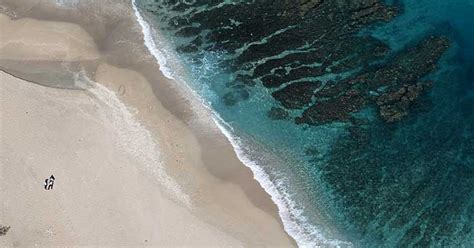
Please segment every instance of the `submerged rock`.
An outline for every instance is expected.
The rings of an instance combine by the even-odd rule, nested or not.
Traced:
[[[398,89],[398,90],[386,93],[378,97],[376,103],[379,107],[380,116],[387,122],[394,122],[400,120],[408,114],[408,110],[414,100],[418,98],[424,89],[426,89],[426,85],[420,84],[422,83],[418,83],[414,85],[405,85]]]
[[[296,109],[301,108],[310,103],[311,103],[314,92],[319,86],[320,88],[321,83],[317,81],[313,82],[298,82],[290,84],[281,89],[276,91],[272,93],[272,96],[282,104],[286,108],[292,109]]]
[[[284,109],[276,107],[272,107],[267,113],[267,115],[270,119],[275,120],[282,120],[290,118],[288,112]]]
[[[381,66],[369,68],[364,72],[344,80],[337,82],[328,83],[324,88],[314,94],[317,99],[315,104],[306,109],[301,116],[295,119],[296,123],[300,124],[304,123],[312,125],[316,125],[336,121],[347,121],[351,114],[360,110],[368,104],[373,104],[379,107],[380,115],[384,121],[391,122],[399,121],[408,114],[411,104],[422,92],[426,87],[416,82],[433,70],[444,51],[448,48],[449,42],[446,38],[432,36],[423,40],[416,46],[402,51],[396,56]],[[388,91],[379,93],[378,97],[373,93],[382,88],[390,89]]]
[[[250,95],[248,91],[243,88],[238,88],[240,89],[235,89],[228,93],[224,95],[222,99],[225,105],[230,106],[232,106],[239,102],[239,101],[246,100],[248,99]]]
[[[295,119],[296,124],[302,124],[304,123],[313,125],[318,124],[322,124],[329,123],[335,121],[345,121],[350,118],[350,114],[361,109],[366,103],[366,99],[361,95],[360,91],[356,90],[351,90],[338,97],[323,101],[317,102],[303,112],[302,116]]]

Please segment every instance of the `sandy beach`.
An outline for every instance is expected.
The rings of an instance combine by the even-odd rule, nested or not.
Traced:
[[[291,247],[297,245],[285,231],[276,206],[270,197],[253,178],[252,172],[237,157],[232,146],[212,120],[211,113],[174,81],[163,76],[156,61],[144,45],[143,36],[130,1],[56,1],[0,0],[0,141],[0,200],[0,225],[7,225],[11,227],[8,233],[0,238],[0,246],[178,246],[195,247],[250,246]],[[53,190],[44,190],[43,183],[52,173],[56,179]]]

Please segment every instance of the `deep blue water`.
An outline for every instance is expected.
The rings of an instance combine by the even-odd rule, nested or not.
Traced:
[[[326,2],[307,12],[306,7],[296,11],[284,1],[261,2],[247,1],[159,1],[143,0],[137,2],[155,29],[159,30],[172,49],[164,53],[177,53],[179,63],[190,73],[179,79],[189,84],[233,130],[234,134],[242,140],[247,155],[267,173],[286,198],[283,204],[293,210],[287,225],[300,227],[290,233],[301,244],[333,245],[350,243],[362,247],[384,247],[415,246],[419,247],[474,246],[474,31],[474,0],[413,0],[387,1],[386,5],[398,8],[397,15],[389,20],[379,20],[355,25],[354,32],[344,31],[347,25],[335,25],[334,32],[342,35],[318,37],[342,40],[352,36],[335,47],[318,39],[313,33],[327,32],[321,18],[329,16],[334,24],[347,16],[324,12],[324,17],[318,17]],[[368,97],[354,100],[353,105],[363,105],[342,118],[332,112],[324,116],[334,115],[338,118],[299,123],[295,120],[302,117],[309,106],[327,100],[316,93],[332,85],[341,85],[344,79],[354,77],[366,71],[377,71],[412,49],[428,37],[443,37],[449,40],[449,48],[431,62],[436,66],[416,78],[413,82],[432,82],[432,86],[411,102],[408,113],[396,122],[386,122],[379,114],[377,105]],[[307,84],[307,89],[290,91],[285,101],[279,101],[272,93],[294,82]],[[333,63],[322,72],[291,74],[304,66],[316,70],[325,66],[326,61]],[[408,72],[418,70],[416,59],[403,60],[403,66]],[[265,76],[280,75],[281,85],[268,87]],[[385,86],[376,90],[365,89],[372,94],[382,94],[386,92]],[[336,101],[326,106],[336,106],[336,112],[346,106]],[[375,48],[385,51],[368,57]],[[297,23],[288,12],[300,16]],[[294,106],[295,101],[303,101],[303,105]],[[352,51],[338,57],[341,51]],[[264,68],[267,74],[257,75]],[[324,48],[324,55],[316,54]],[[429,56],[420,52],[418,57]],[[365,90],[362,83],[357,89]],[[351,11],[341,7],[338,11]],[[310,91],[309,98],[303,97]],[[363,61],[356,60],[365,56]],[[396,83],[397,87],[405,83]]]

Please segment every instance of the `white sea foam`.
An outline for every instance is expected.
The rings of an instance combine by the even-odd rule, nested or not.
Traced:
[[[232,127],[225,122],[209,105],[203,98],[186,83],[184,78],[179,78],[178,83],[181,89],[186,90],[185,95],[192,95],[193,98],[199,100],[205,108],[209,110],[212,115],[212,120],[232,145],[237,156],[242,163],[251,169],[255,178],[263,189],[268,193],[276,204],[286,232],[296,241],[299,247],[316,247],[321,246],[328,247],[352,246],[349,243],[324,237],[317,227],[308,222],[301,209],[299,209],[286,189],[288,184],[282,178],[278,181],[272,181],[270,177],[258,163],[250,158],[243,148],[244,146],[243,142],[238,136],[234,135]],[[152,29],[148,23],[142,17],[135,4],[135,0],[131,0],[138,21],[142,27],[146,46],[151,54],[155,56],[156,60],[159,64],[162,71],[168,78],[175,79],[172,75],[171,69],[167,65],[163,52],[158,49],[152,36]],[[196,106],[195,111],[200,111]]]
[[[114,92],[98,83],[92,81],[82,72],[75,74],[75,81],[83,85],[88,85],[87,89],[92,94],[99,104],[104,107],[99,108],[99,112],[106,121],[112,124],[115,132],[117,133],[117,145],[133,156],[139,164],[145,167],[164,187],[169,193],[179,201],[189,207],[192,207],[189,197],[183,192],[178,184],[165,172],[158,145],[154,140],[150,132],[135,118],[134,114],[136,110],[126,106],[117,96]]]
[[[164,55],[157,47],[155,41],[152,36],[153,34],[153,30],[147,22],[143,18],[136,6],[135,0],[132,0],[132,6],[136,16],[138,22],[142,28],[142,31],[145,45],[149,51],[154,57],[159,65],[163,75],[170,79],[174,79],[171,69],[167,66],[167,61]]]
[[[242,147],[244,145],[241,139],[237,136],[233,134],[232,127],[222,120],[217,113],[214,113],[213,120],[232,145],[240,161],[252,170],[254,177],[265,191],[269,194],[277,206],[286,232],[295,239],[299,247],[306,247],[325,246],[338,247],[342,245],[350,246],[352,244],[342,241],[329,239],[323,236],[317,228],[309,223],[304,215],[302,210],[297,207],[296,203],[292,200],[291,196],[286,189],[288,184],[281,179],[276,181],[272,181],[269,176],[256,161],[252,160]]]

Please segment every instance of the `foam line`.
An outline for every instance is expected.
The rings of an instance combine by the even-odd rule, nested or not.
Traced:
[[[261,166],[251,159],[242,148],[243,143],[239,137],[233,135],[232,127],[222,120],[217,113],[214,112],[213,120],[221,131],[232,145],[236,154],[240,161],[253,171],[254,178],[271,197],[273,201],[277,205],[280,217],[283,223],[285,231],[296,241],[299,247],[306,247],[325,246],[338,247],[342,245],[350,246],[350,244],[345,242],[325,238],[316,227],[310,224],[302,214],[302,211],[296,207],[296,203],[292,200],[290,195],[285,189],[286,184],[282,181],[273,183],[268,174],[263,170]]]
[[[132,6],[136,16],[138,22],[142,28],[142,32],[145,45],[149,51],[154,57],[159,65],[160,69],[165,77],[170,79],[174,79],[171,69],[167,66],[167,62],[165,57],[159,49],[158,50],[156,44],[152,36],[152,29],[148,23],[144,19],[136,6],[135,0],[132,0]]]

